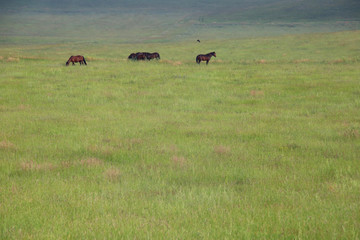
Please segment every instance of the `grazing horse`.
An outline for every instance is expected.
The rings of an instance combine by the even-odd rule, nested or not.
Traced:
[[[144,54],[147,60],[150,60],[148,56],[149,56],[152,54],[148,52],[142,52],[142,54]]]
[[[136,54],[135,53],[131,53],[128,57],[128,59],[132,60],[136,60]]]
[[[216,53],[214,52],[209,53],[204,55],[201,54],[196,57],[196,61],[199,65],[201,61],[206,61],[206,63],[207,65],[210,60],[212,56],[216,57]]]
[[[86,61],[84,57],[80,55],[76,55],[78,56],[71,56],[66,63],[66,66],[68,66],[71,61],[74,66],[76,62],[79,62],[81,66],[82,63],[83,64],[87,65]]]
[[[155,52],[153,53],[147,53],[146,56],[148,60],[155,59],[160,59],[160,57],[159,53]]]
[[[146,60],[147,58],[146,54],[141,52],[137,52],[139,53],[136,53],[136,60]]]

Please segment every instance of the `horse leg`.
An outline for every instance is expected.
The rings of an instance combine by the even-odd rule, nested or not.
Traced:
[[[206,62],[206,66],[208,64],[209,60],[207,60]]]

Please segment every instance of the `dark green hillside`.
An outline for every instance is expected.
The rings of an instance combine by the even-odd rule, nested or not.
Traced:
[[[17,0],[0,3],[0,43],[27,43],[37,41],[52,43],[75,41],[91,42],[108,41],[121,43],[181,41],[185,39],[220,39],[306,33],[317,32],[333,32],[360,29],[360,2],[355,0],[296,0],[226,0],[222,1],[208,0],[193,1],[189,0],[151,0],[140,0],[136,1],[128,0],[117,1],[113,0],[97,1],[93,0],[83,1],[65,0],[61,1],[49,0]]]
[[[262,1],[257,4],[249,4],[246,6],[240,6],[237,8],[229,8],[225,7],[220,10],[219,14],[216,18],[221,21],[256,20],[264,21],[271,20],[286,20],[290,21],[303,20],[309,20],[313,21],[324,20],[335,20],[356,19],[360,19],[360,2],[355,0],[341,0],[337,1],[333,0],[300,0],[296,1],[282,0],[269,1]]]
[[[31,0],[29,1],[21,0],[0,3],[3,10],[29,10],[41,12],[67,12],[74,13],[83,11],[87,12],[91,11],[95,12],[112,11],[115,13],[124,10],[156,10],[168,12],[172,12],[197,13],[193,15],[209,18],[228,21],[245,20],[313,20],[356,19],[360,19],[360,2],[356,0],[258,0],[225,0],[221,1],[211,0],[202,0],[198,1],[186,0],[139,0],[135,1],[131,0],[124,0],[120,1],[112,0],[99,1],[91,0],[86,1],[82,0],[78,1],[68,0],[59,1],[55,0]]]

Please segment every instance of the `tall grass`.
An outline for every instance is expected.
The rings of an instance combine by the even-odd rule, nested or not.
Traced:
[[[0,47],[0,179],[1,183],[0,228],[1,239],[47,239],[112,238],[196,239],[359,239],[360,156],[359,93],[359,58],[358,53],[359,31],[338,33],[230,40],[152,44],[121,44],[81,43],[10,45]],[[163,60],[147,62],[126,61],[127,55],[136,51],[159,51]],[[89,66],[64,66],[68,56],[83,53]],[[208,65],[195,63],[196,54],[216,51],[217,55]]]

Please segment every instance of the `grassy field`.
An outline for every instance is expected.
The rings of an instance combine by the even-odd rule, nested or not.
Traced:
[[[189,41],[139,44],[88,42],[26,43],[22,37],[16,45],[4,40],[0,50],[0,239],[360,239],[360,233],[360,76],[360,31],[346,32],[219,40]],[[128,54],[138,51],[158,51],[161,55],[161,61],[143,62],[126,61]],[[85,56],[89,66],[64,66],[68,56],[81,54]],[[217,55],[208,65],[195,63],[196,54],[216,51]]]

